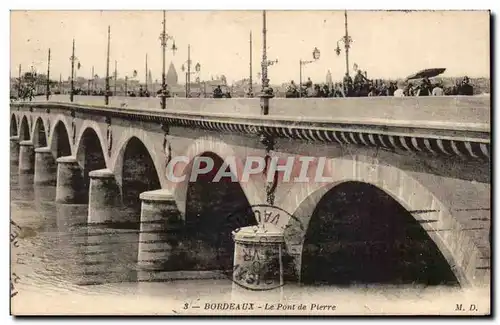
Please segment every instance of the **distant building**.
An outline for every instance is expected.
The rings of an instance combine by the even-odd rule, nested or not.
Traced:
[[[166,81],[168,86],[177,85],[178,83],[178,75],[176,71],[175,67],[171,61],[166,77]]]

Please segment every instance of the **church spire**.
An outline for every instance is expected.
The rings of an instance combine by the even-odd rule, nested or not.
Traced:
[[[176,85],[178,84],[178,75],[176,71],[176,69],[172,61],[169,66],[168,71],[166,77],[166,81],[169,86]]]

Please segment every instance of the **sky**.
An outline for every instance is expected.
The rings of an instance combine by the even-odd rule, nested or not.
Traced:
[[[17,77],[19,63],[25,72],[32,66],[39,72],[47,73],[47,51],[51,48],[51,77],[67,79],[71,72],[70,57],[73,37],[76,43],[75,54],[81,65],[76,75],[89,78],[93,66],[96,75],[106,76],[107,26],[111,26],[110,75],[114,69],[114,61],[117,61],[118,78],[132,77],[134,69],[138,71],[137,79],[144,83],[145,73],[145,57],[148,53],[148,67],[152,72],[153,79],[161,80],[162,57],[159,37],[162,30],[163,11],[11,11],[11,29],[10,68],[12,77]],[[442,67],[447,69],[443,76],[490,77],[489,13],[485,11],[432,11],[404,12],[372,11],[348,11],[348,31],[353,40],[349,54],[350,73],[354,63],[367,72],[369,78],[403,78],[422,69]],[[166,11],[166,32],[173,36],[178,50],[174,55],[171,50],[166,52],[166,68],[173,61],[179,75],[179,81],[184,82],[180,66],[187,61],[187,47],[191,44],[191,61],[201,64],[200,80],[208,80],[213,76],[224,74],[230,83],[249,76],[250,45],[249,40],[252,31],[253,79],[257,80],[262,54],[262,11]],[[335,52],[337,42],[344,34],[344,11],[267,11],[267,59],[278,59],[278,63],[269,67],[269,78],[272,84],[299,80],[299,60],[312,60],[312,51],[316,46],[320,51],[320,59],[303,67],[303,80],[310,76],[313,81],[324,82],[329,69],[334,80],[340,80],[345,72],[345,52],[341,43],[342,52],[339,57]]]

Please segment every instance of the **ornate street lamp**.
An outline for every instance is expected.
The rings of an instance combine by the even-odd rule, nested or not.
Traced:
[[[190,75],[199,73],[201,71],[201,67],[200,63],[197,63],[195,66],[195,71],[190,71],[189,64],[192,61],[188,60],[188,65],[187,72],[184,64],[181,67],[181,71],[184,72],[185,72],[186,82],[186,96],[187,98],[190,97],[190,79],[191,81]],[[199,79],[199,75],[196,79],[196,82],[199,83],[200,77]]]
[[[51,51],[49,47],[48,52],[48,56],[47,73],[47,77],[46,94],[46,99],[48,102],[50,95],[50,69]]]
[[[195,65],[195,70],[193,73],[191,70],[191,65],[192,63],[190,55],[190,45],[188,45],[188,59],[185,63],[186,65],[187,63],[187,72],[185,72],[186,68],[185,68],[184,64],[181,66],[181,71],[186,73],[185,74],[186,85],[185,88],[186,94],[186,98],[190,98],[190,91],[191,81],[190,83],[191,78],[191,74],[199,73],[201,69],[201,66],[199,62]]]
[[[302,67],[307,64],[315,62],[320,59],[320,50],[316,47],[315,47],[312,53],[313,60],[304,60],[300,59],[299,62],[299,97],[303,96],[302,95]]]
[[[109,81],[110,76],[109,75],[110,52],[110,27],[108,24],[108,29],[107,48],[106,68],[105,91],[105,105],[108,105],[109,103],[110,88]]]
[[[341,52],[340,45],[339,47],[339,42],[343,42],[346,54],[346,75],[349,76],[349,53],[350,45],[353,41],[351,37],[349,36],[348,32],[347,11],[345,11],[345,34],[342,38],[337,41],[337,46],[335,50],[335,51],[338,57],[339,56]]]
[[[163,9],[163,30],[159,38],[161,42],[162,50],[162,80],[161,101],[161,105],[162,109],[166,109],[166,102],[167,86],[166,82],[165,61],[165,56],[167,48],[167,44],[168,40],[172,40],[172,46],[168,49],[173,51],[174,56],[177,49],[173,36],[166,34],[166,20],[165,16],[166,12]]]
[[[263,14],[263,44],[262,59],[261,63],[262,71],[261,75],[262,81],[262,91],[263,95],[272,96],[272,94],[269,94],[269,86],[268,71],[268,67],[278,63],[278,59],[272,60],[267,60],[267,40],[266,17],[266,12],[264,9]],[[263,110],[267,112],[267,109]]]

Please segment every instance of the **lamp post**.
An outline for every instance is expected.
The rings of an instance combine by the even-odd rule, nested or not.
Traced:
[[[146,52],[145,67],[145,91],[147,94],[148,90],[148,56]]]
[[[21,64],[19,64],[18,71],[18,96],[19,100],[21,97],[22,89],[21,91],[22,85]]]
[[[267,57],[267,40],[266,17],[266,12],[264,9],[263,14],[263,45],[262,60],[261,64],[262,70],[261,76],[262,80],[262,93],[265,93],[269,91],[268,67],[278,63],[278,59],[274,60],[268,60]]]
[[[191,73],[191,65],[192,63],[190,55],[190,45],[188,45],[188,59],[185,63],[187,64],[187,70],[185,75],[186,79],[186,85],[185,89],[186,93],[186,98],[190,97],[190,89],[191,83],[190,84],[191,77],[190,79],[191,74],[198,73],[200,72],[201,68],[200,62],[195,65],[195,71]],[[186,68],[185,69],[184,63],[181,67],[181,71],[185,72]]]
[[[166,97],[167,87],[166,83],[165,62],[165,57],[167,46],[167,41],[171,39],[173,43],[171,49],[174,55],[177,49],[175,45],[175,41],[172,36],[168,35],[166,32],[166,20],[165,15],[166,13],[164,9],[163,14],[163,30],[161,34],[160,33],[160,38],[162,49],[162,84],[161,105],[162,109],[166,109]]]
[[[110,86],[109,83],[109,71],[110,51],[110,27],[108,24],[108,33],[107,52],[106,70],[105,89],[105,105],[108,105],[109,103]]]
[[[340,45],[339,47],[339,42],[343,42],[344,44],[345,51],[346,55],[346,75],[349,76],[349,53],[350,45],[353,41],[351,37],[348,33],[347,10],[346,12],[345,10],[345,34],[342,38],[337,41],[337,46],[335,50],[337,55],[339,56],[341,52]]]
[[[252,33],[250,30],[249,49],[249,53],[250,51],[249,57],[250,55],[249,64],[249,86],[248,95],[249,97],[253,97],[253,89],[252,70]]]
[[[262,70],[261,75],[262,82],[261,95],[261,111],[262,115],[269,115],[269,99],[273,97],[272,89],[269,86],[268,71],[268,67],[278,63],[278,59],[274,60],[267,60],[267,40],[266,17],[266,12],[264,9],[263,14],[263,46],[261,66]]]
[[[302,97],[302,72],[303,66],[317,61],[320,57],[320,52],[318,48],[316,46],[312,52],[313,60],[304,60],[300,59],[299,62],[299,97]]]
[[[115,66],[114,73],[114,87],[113,96],[117,96],[116,92],[117,90],[117,62],[115,59],[115,63],[114,68]]]
[[[48,60],[47,75],[47,79],[46,94],[46,98],[47,102],[49,100],[50,92],[50,64],[51,52],[49,47],[48,54]]]
[[[73,38],[72,52],[72,56],[70,57],[71,65],[71,80],[70,85],[71,83],[70,94],[70,101],[73,102],[74,98],[74,64],[77,59],[75,56],[75,41]]]

